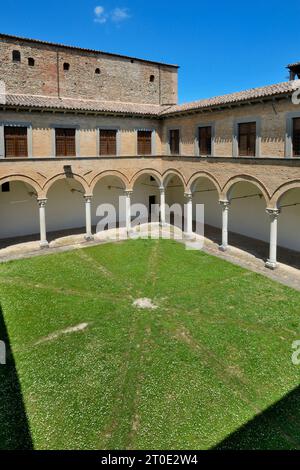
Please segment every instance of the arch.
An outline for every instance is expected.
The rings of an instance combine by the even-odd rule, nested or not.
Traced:
[[[121,180],[122,184],[124,185],[124,189],[128,188],[129,184],[128,178],[121,172],[116,170],[109,170],[96,174],[98,175],[94,176],[90,184],[90,188],[89,189],[91,194],[93,194],[95,187],[103,178],[111,176],[111,177],[115,177]]]
[[[170,181],[170,180],[173,176],[177,176],[181,181],[183,185],[185,193],[186,192],[188,192],[188,190],[186,182],[183,176],[178,170],[174,169],[168,169],[163,175],[163,186],[166,188],[168,185]]]
[[[216,188],[218,192],[219,198],[221,197],[221,188],[216,178],[209,173],[202,171],[194,174],[189,180],[187,184],[188,192],[189,192],[193,193],[198,180],[201,178],[205,178],[211,181],[212,183]]]
[[[295,180],[283,184],[275,191],[270,201],[270,208],[280,208],[280,201],[283,196],[290,190],[295,189],[300,189],[300,180]]]
[[[143,176],[152,176],[156,181],[159,187],[162,185],[162,179],[161,175],[157,170],[151,169],[144,169],[139,171],[131,178],[130,185],[131,189],[133,189],[138,179]]]
[[[20,175],[16,174],[15,175],[11,175],[4,177],[0,179],[0,185],[1,185],[7,182],[16,182],[20,181],[29,184],[36,192],[38,197],[42,197],[42,189],[38,182],[37,182],[32,178],[24,175]]]
[[[68,179],[66,174],[65,173],[61,173],[49,179],[45,184],[43,188],[43,191],[46,197],[48,193],[51,188],[56,182],[64,179]],[[73,179],[79,183],[80,183],[84,190],[86,195],[90,195],[90,188],[86,180],[81,176],[77,174],[72,173],[72,175],[70,179]]]
[[[230,196],[233,189],[236,184],[243,182],[247,182],[252,184],[258,187],[264,197],[267,206],[269,205],[270,197],[270,196],[267,190],[263,184],[259,180],[254,177],[250,175],[240,175],[230,178],[223,188],[221,194],[221,199],[226,200],[230,200]]]

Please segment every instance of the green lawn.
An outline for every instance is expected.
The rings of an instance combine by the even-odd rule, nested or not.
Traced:
[[[0,339],[8,340],[9,365],[0,367],[0,448],[71,449],[188,449],[232,448],[300,448],[300,395],[299,388],[300,368],[291,363],[292,342],[300,338],[300,293],[246,270],[200,252],[186,251],[184,246],[173,241],[138,240],[100,246],[59,254],[32,258],[0,265],[0,285],[2,312],[0,316]],[[159,307],[155,310],[140,310],[132,306],[135,299],[148,297]],[[59,334],[63,330],[83,323],[89,324],[85,330],[66,334]],[[56,337],[44,339],[56,332]]]

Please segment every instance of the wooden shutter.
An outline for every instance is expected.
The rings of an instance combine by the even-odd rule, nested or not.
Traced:
[[[8,126],[4,128],[5,146],[5,155],[7,158],[24,157],[28,157],[27,131],[27,127],[14,127]]]
[[[239,124],[239,156],[256,156],[256,122],[251,122],[249,123],[245,123]]]
[[[138,143],[138,155],[151,155],[152,153],[152,132],[150,131],[138,131],[137,137]]]
[[[295,156],[299,157],[300,155],[300,118],[296,118],[294,119],[293,120],[293,156]]]
[[[202,155],[211,155],[211,147],[212,131],[211,126],[206,126],[208,127],[200,127],[199,130],[199,154]]]
[[[117,140],[116,142],[117,135],[117,131],[115,130],[100,130],[100,155],[106,155],[115,156],[117,153]]]
[[[180,151],[180,134],[179,129],[172,129],[174,130],[170,130],[170,151],[171,155],[179,155]]]
[[[56,156],[61,157],[72,157],[76,156],[76,147],[75,136],[76,130],[74,129],[58,128],[54,131],[56,131]]]

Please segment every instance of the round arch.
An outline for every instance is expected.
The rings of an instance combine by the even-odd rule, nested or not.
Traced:
[[[290,182],[289,182],[282,185],[275,191],[270,201],[270,208],[280,208],[280,201],[284,196],[287,192],[293,189],[300,189],[300,180],[295,180]]]
[[[212,184],[214,185],[218,192],[218,195],[220,198],[221,194],[221,188],[218,182],[215,177],[214,177],[210,174],[206,172],[198,172],[192,176],[189,180],[187,184],[188,192],[189,192],[193,193],[198,182],[200,178],[205,178],[211,181]]]
[[[36,182],[33,178],[27,177],[29,176],[14,174],[16,175],[11,175],[4,177],[0,179],[0,185],[1,185],[8,182],[23,182],[29,184],[35,191],[38,197],[38,198],[42,196],[42,189],[38,182]]]
[[[61,180],[68,179],[77,181],[82,187],[83,188],[86,195],[90,195],[90,188],[86,180],[81,176],[77,174],[72,173],[69,179],[65,173],[61,173],[48,180],[45,184],[43,188],[43,191],[46,197],[47,197],[49,191],[55,183]]]
[[[96,186],[100,181],[107,177],[112,177],[117,178],[121,181],[124,186],[124,189],[127,189],[129,185],[129,181],[128,179],[123,173],[116,170],[113,170],[109,171],[109,170],[100,173],[93,177],[93,178],[90,184],[90,188],[89,189],[91,194],[93,194]]]
[[[263,184],[257,179],[249,175],[239,175],[234,177],[229,179],[229,180],[223,188],[223,189],[221,193],[221,198],[225,200],[230,200],[231,198],[231,194],[235,186],[239,183],[248,183],[252,184],[258,188],[261,192],[265,200],[267,206],[269,205],[270,197],[270,196],[267,190]]]
[[[168,169],[163,175],[163,186],[166,188],[172,178],[172,177],[177,176],[180,180],[182,183],[184,190],[184,192],[188,192],[188,190],[186,182],[183,176],[178,170],[174,169]]]
[[[162,184],[162,179],[161,175],[157,170],[151,169],[144,169],[139,171],[131,178],[130,182],[130,186],[132,190],[139,179],[144,176],[152,176],[155,180],[157,183],[159,188]]]

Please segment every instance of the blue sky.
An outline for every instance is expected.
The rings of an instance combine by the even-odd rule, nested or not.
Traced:
[[[197,0],[173,1],[153,0],[149,1],[127,0],[54,0],[43,2],[35,0],[11,0],[1,4],[0,32],[70,44],[172,63],[180,64],[179,79],[179,101],[184,102],[278,82],[285,81],[287,76],[285,65],[291,62],[300,61],[300,32],[299,23],[300,3],[285,4],[280,1],[251,0],[253,2]]]

